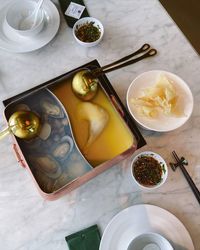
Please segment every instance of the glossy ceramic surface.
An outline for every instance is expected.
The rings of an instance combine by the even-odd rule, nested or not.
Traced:
[[[8,29],[5,19],[6,14],[9,7],[9,4],[0,9],[0,48],[1,48],[7,51],[15,53],[23,53],[33,51],[38,49],[42,47],[51,41],[56,34],[58,30],[60,22],[60,17],[57,9],[53,3],[49,0],[46,0],[43,5],[44,15],[44,26],[42,30],[37,34],[33,37],[28,37],[22,36],[18,34],[12,30]]]
[[[155,233],[146,233],[142,234],[133,239],[133,240],[130,244],[127,250],[165,250],[173,250],[172,246],[171,245],[168,240],[163,237],[162,235]]]
[[[28,37],[33,36],[40,32],[42,29],[44,25],[44,19],[45,15],[44,14],[43,9],[39,11],[34,27],[31,27],[32,23],[31,22],[29,26],[27,26],[26,21],[27,17],[29,17],[34,11],[37,6],[37,2],[36,2],[32,0],[22,0],[18,1],[12,1],[8,6],[6,9],[5,19],[4,21],[5,29],[6,29],[11,33],[13,32],[14,35],[26,36]]]
[[[163,209],[159,207],[151,205],[136,205],[123,210],[113,218],[107,226],[103,234],[100,246],[100,250],[126,250],[133,239],[143,233],[152,232],[160,234],[164,236],[171,244],[173,248],[178,249],[183,249],[194,250],[194,247],[192,241],[188,232],[184,226],[174,215]]]
[[[127,94],[127,104],[129,111],[133,117],[143,128],[159,132],[164,132],[171,131],[178,128],[184,124],[190,117],[192,113],[193,109],[193,96],[191,91],[186,82],[178,76],[170,72],[165,71],[161,70],[154,70],[148,71],[143,73],[134,79],[128,89]],[[163,75],[167,77],[172,83],[176,90],[178,97],[178,105],[180,106],[182,111],[182,116],[178,117],[170,115],[159,114],[159,116],[155,118],[150,118],[140,114],[139,113],[135,105],[132,104],[131,101],[132,98],[137,98],[141,96],[145,88],[155,85],[159,75]]]

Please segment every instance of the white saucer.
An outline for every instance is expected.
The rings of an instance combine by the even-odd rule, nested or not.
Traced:
[[[134,238],[141,234],[149,232],[157,233],[161,235],[167,239],[171,244],[174,249],[185,250],[195,250],[190,236],[188,232],[184,226],[174,215],[167,211],[159,207],[151,205],[140,205],[136,205],[123,210],[113,218],[106,228],[103,234],[100,245],[100,250],[127,250],[130,243]]]
[[[10,52],[19,53],[23,53],[33,51],[38,49],[42,47],[51,41],[56,34],[58,30],[60,23],[60,17],[57,9],[55,5],[49,0],[45,0],[43,4],[43,6],[45,14],[45,21],[44,26],[41,32],[34,36],[30,37],[24,37],[17,34],[13,32],[8,31],[6,28],[5,21],[5,17],[6,11],[9,6],[9,4],[0,10],[0,48]]]

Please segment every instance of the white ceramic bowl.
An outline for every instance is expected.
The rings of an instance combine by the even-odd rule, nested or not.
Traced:
[[[169,242],[169,241],[159,234],[155,233],[145,233],[143,234],[142,234],[133,239],[129,246],[127,250],[173,250],[173,248]]]
[[[168,174],[168,170],[167,165],[164,159],[158,154],[154,152],[150,151],[144,151],[135,156],[131,163],[131,174],[135,182],[141,189],[145,190],[149,190],[149,191],[157,188],[163,185],[165,182],[167,178]],[[156,185],[148,186],[142,185],[140,182],[139,183],[135,177],[134,172],[134,165],[137,160],[143,156],[148,156],[152,157],[157,160],[160,164],[162,169],[161,181],[157,184]]]
[[[74,25],[73,28],[73,35],[76,41],[81,45],[85,47],[91,47],[97,45],[102,40],[104,32],[104,28],[101,22],[95,18],[91,17],[80,18]],[[89,23],[91,22],[95,23],[93,25],[98,28],[101,33],[99,39],[93,42],[84,42],[79,39],[76,35],[76,31],[78,28],[79,27],[85,24],[85,23]]]
[[[7,11],[5,19],[5,27],[9,32],[17,34],[21,36],[27,36],[25,37],[33,36],[40,32],[42,29],[44,25],[44,12],[41,7],[38,14],[38,18],[36,24],[33,28],[28,29],[24,29],[19,26],[21,25],[22,27],[22,22],[26,17],[32,13],[35,8],[37,4],[38,3],[32,0],[21,0],[19,1],[12,1],[7,9]]]
[[[166,71],[158,70],[151,71],[145,72],[135,78],[129,87],[127,93],[126,100],[128,109],[130,113],[139,125],[143,128],[154,131],[160,132],[164,132],[171,131],[178,128],[184,124],[188,120],[192,113],[193,107],[193,96],[190,89],[184,80],[178,76],[172,73]],[[165,75],[173,84],[175,88],[178,95],[178,103],[181,108],[183,112],[183,115],[179,117],[171,116],[169,115],[167,116],[163,114],[159,114],[159,116],[155,118],[149,118],[140,114],[136,106],[131,103],[131,99],[140,97],[143,93],[143,89],[155,85],[157,79],[160,74]]]

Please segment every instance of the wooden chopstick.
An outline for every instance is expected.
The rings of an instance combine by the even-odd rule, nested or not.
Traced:
[[[184,166],[183,162],[181,160],[178,156],[174,150],[172,153],[172,154],[177,162],[177,166],[179,166],[180,167],[182,172],[190,186],[195,196],[199,203],[200,205],[200,192],[193,181],[189,174]]]

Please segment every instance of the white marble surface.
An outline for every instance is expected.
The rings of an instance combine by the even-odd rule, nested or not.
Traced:
[[[142,131],[148,144],[138,151],[151,150],[161,154],[167,162],[172,160],[170,152],[175,149],[178,154],[183,154],[189,161],[188,170],[196,184],[200,189],[200,159],[199,155],[200,141],[200,93],[199,74],[200,62],[199,57],[157,0],[104,0],[100,1],[84,0],[91,15],[101,20],[105,28],[105,35],[103,40],[97,47],[86,49],[77,44],[73,38],[72,33],[61,15],[61,25],[55,38],[43,48],[34,52],[23,54],[13,54],[0,50],[0,100],[5,99],[59,75],[96,58],[103,65],[128,54],[146,42],[157,48],[159,54],[155,57],[117,71],[109,73],[108,77],[124,103],[127,89],[133,79],[142,72],[153,69],[162,69],[176,73],[188,83],[194,95],[194,109],[191,119],[181,128],[169,133],[157,133]],[[112,217],[126,207],[141,203],[154,204],[170,211],[182,221],[190,233],[196,250],[200,250],[200,207],[182,174],[178,169],[175,173],[169,168],[169,177],[165,185],[152,192],[142,192],[133,184],[130,173],[130,159],[125,160],[81,187],[56,201],[51,202],[43,200],[38,193],[27,171],[19,166],[12,151],[12,139],[8,137],[1,141],[0,152],[1,161],[0,166],[0,250],[63,250],[67,248],[64,236],[96,223],[98,224],[102,232]],[[0,128],[5,127],[2,101],[0,107]],[[0,7],[6,1],[0,0]]]

